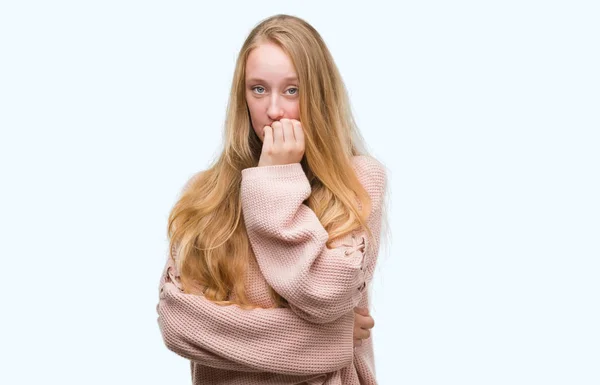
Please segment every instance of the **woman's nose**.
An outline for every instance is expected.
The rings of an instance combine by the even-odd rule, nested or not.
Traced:
[[[283,109],[280,105],[278,100],[276,96],[274,96],[270,103],[268,108],[267,110],[267,114],[270,120],[274,121],[279,120],[283,117],[284,113]]]

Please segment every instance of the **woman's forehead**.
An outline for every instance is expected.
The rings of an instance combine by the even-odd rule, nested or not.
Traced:
[[[294,80],[297,76],[295,69],[291,60],[283,50],[274,44],[265,43],[253,49],[249,54],[246,65],[246,77],[249,81],[250,79],[267,80],[278,80],[285,81]]]

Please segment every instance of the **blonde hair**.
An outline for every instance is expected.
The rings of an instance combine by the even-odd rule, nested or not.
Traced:
[[[299,118],[305,132],[305,154],[301,163],[313,191],[305,203],[312,209],[329,235],[328,248],[332,241],[363,227],[372,235],[365,222],[372,207],[369,196],[353,170],[352,156],[367,155],[363,140],[354,121],[344,83],[331,55],[319,33],[303,19],[288,15],[275,15],[262,21],[250,32],[239,53],[235,67],[224,127],[224,148],[220,155],[207,170],[200,172],[190,180],[170,213],[168,227],[170,242],[170,257],[176,261],[180,274],[181,282],[185,292],[201,294],[213,302],[223,305],[236,304],[243,308],[260,307],[250,302],[245,293],[245,274],[251,258],[255,258],[249,242],[243,218],[240,196],[241,170],[257,166],[263,144],[252,128],[245,96],[245,67],[249,53],[262,43],[269,42],[278,45],[290,58],[297,72],[299,83]],[[270,294],[277,307],[287,307],[285,300],[270,287]]]

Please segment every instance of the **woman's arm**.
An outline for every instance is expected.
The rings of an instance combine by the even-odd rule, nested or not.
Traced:
[[[268,372],[299,376],[308,374],[311,379],[314,375],[336,371],[351,364],[353,357],[353,335],[354,313],[352,312],[330,324],[318,325],[310,323],[300,318],[291,309],[283,308],[243,310],[236,305],[220,306],[202,296],[183,293],[177,280],[174,280],[170,269],[176,268],[169,257],[159,284],[158,322],[165,345],[172,351],[183,357],[197,362],[205,366],[236,371],[253,372]]]
[[[313,323],[325,324],[346,316],[359,303],[366,285],[371,279],[378,254],[383,202],[386,186],[386,174],[383,165],[370,158],[361,156],[354,159],[357,163],[357,174],[371,198],[372,210],[367,222],[374,236],[374,244],[369,244],[366,232],[347,237],[344,245],[331,249],[326,248],[328,234],[313,211],[303,203],[311,194],[311,187],[300,163],[248,168],[242,171],[241,194],[244,219],[251,244],[261,271],[269,285],[289,302],[291,309],[304,319]]]

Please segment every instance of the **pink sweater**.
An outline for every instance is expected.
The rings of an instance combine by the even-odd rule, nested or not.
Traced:
[[[159,283],[158,322],[166,348],[190,360],[192,384],[256,385],[261,384],[329,384],[376,385],[372,338],[365,339],[360,347],[353,348],[354,307],[369,307],[368,289],[376,264],[379,245],[383,201],[386,185],[386,170],[375,160],[366,156],[355,156],[353,165],[358,177],[372,199],[372,211],[368,223],[375,238],[374,244],[370,244],[365,232],[355,232],[328,249],[325,244],[329,236],[313,211],[303,203],[311,194],[311,187],[299,163],[249,168],[242,171],[241,194],[243,214],[250,242],[257,260],[250,264],[246,280],[248,299],[263,306],[275,306],[268,293],[269,285],[289,302],[290,308],[275,308],[244,310],[235,305],[221,307],[201,296],[183,293],[174,264],[168,259]]]

